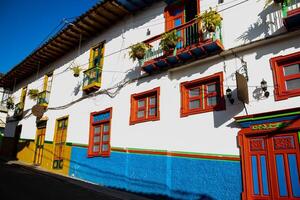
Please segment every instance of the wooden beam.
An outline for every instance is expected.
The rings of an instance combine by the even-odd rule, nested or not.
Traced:
[[[63,39],[60,35],[56,40],[56,41],[65,45],[65,46],[72,47],[74,46],[74,43],[67,41],[65,40],[67,39]]]
[[[39,52],[38,53],[37,51],[36,56],[40,58],[44,58],[44,59],[47,63],[49,59],[50,58],[44,55]]]
[[[112,1],[111,4],[112,5],[116,7],[126,14],[130,14],[130,12],[122,6],[114,1]]]
[[[54,50],[48,47],[44,50],[46,51],[55,56],[56,56],[56,58],[61,56],[61,53]]]
[[[48,44],[46,47],[54,51],[59,53],[60,55],[65,53],[65,51],[64,50],[54,46],[52,44]]]
[[[80,34],[89,38],[91,34],[84,30],[80,28],[76,25],[77,26],[71,26],[71,29],[78,34],[78,38],[79,40],[79,36]]]
[[[61,35],[60,36],[63,40],[67,40],[72,42],[73,43],[77,42],[79,37],[76,35],[76,37],[72,35],[68,32],[65,32]],[[72,33],[74,34],[73,31]]]
[[[87,25],[86,25],[82,20],[78,22],[77,25],[78,27],[79,25],[79,28],[85,31],[90,33],[90,35],[92,35],[96,32],[98,31],[92,27]]]
[[[90,26],[95,28],[95,30],[98,30],[102,28],[103,31],[103,28],[107,28],[107,25],[102,23],[103,22],[99,22],[96,20],[94,20],[90,17],[84,17],[86,18],[82,19],[83,22],[89,25],[90,25]]]
[[[115,15],[114,15],[104,8],[102,7],[99,8],[102,10],[95,10],[95,13],[96,11],[99,16],[101,12],[102,13],[104,14],[101,14],[102,17],[107,18],[110,20],[114,21],[114,22],[118,21],[119,18]]]
[[[43,49],[41,53],[51,58],[52,59],[56,59],[58,55],[55,54],[57,54],[56,51],[53,55],[52,52],[49,52],[52,50],[48,51],[45,49]]]
[[[110,5],[112,4],[105,4],[101,7],[106,10],[110,13],[111,13],[119,18],[123,17],[123,14],[118,13],[119,10],[120,12],[119,8],[117,12],[116,9],[112,8],[114,7]]]
[[[68,50],[74,46],[73,44],[72,46],[66,45],[66,44],[61,42],[57,40],[56,40],[52,42],[52,45],[63,49]]]
[[[105,26],[111,25],[111,22],[107,20],[107,19],[100,16],[95,12],[94,13],[90,13],[92,14],[86,17],[97,22],[100,24],[104,25]]]

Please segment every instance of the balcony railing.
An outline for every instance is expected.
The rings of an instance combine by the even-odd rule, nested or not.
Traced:
[[[24,104],[21,102],[17,103],[15,106],[14,113],[14,117],[21,117],[23,114]]]
[[[47,107],[49,103],[50,91],[43,91],[39,93],[38,92],[37,99],[37,104],[41,106]]]
[[[284,24],[288,31],[298,29],[300,28],[300,0],[285,0],[282,6],[282,15],[284,19]]]
[[[101,79],[102,71],[100,67],[92,67],[94,68],[87,69],[87,70],[82,73],[84,73],[83,86],[83,91],[88,92],[90,92],[94,90],[98,90],[101,86]]]
[[[221,27],[217,27],[215,33],[203,33],[199,26],[199,22],[195,19],[187,23],[177,27],[169,31],[176,30],[178,35],[180,36],[180,40],[177,44],[173,51],[169,52],[163,51],[159,44],[161,40],[162,34],[156,36],[143,42],[148,44],[152,47],[147,51],[142,63],[143,67],[142,66],[143,70],[149,73],[156,70],[163,68],[170,67],[192,59],[199,58],[216,53],[223,50],[222,41],[221,31]]]

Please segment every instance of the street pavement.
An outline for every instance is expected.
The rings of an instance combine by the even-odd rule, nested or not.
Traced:
[[[19,162],[13,161],[6,162],[0,159],[0,200],[36,200],[34,199],[42,200],[73,200],[151,200],[148,198],[130,193],[100,186],[88,183],[63,176],[58,175],[44,171],[41,171],[31,166],[27,166]]]

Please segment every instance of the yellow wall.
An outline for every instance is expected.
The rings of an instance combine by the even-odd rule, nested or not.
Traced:
[[[43,163],[39,166],[49,171],[66,175],[68,175],[70,163],[71,150],[71,146],[65,146],[63,160],[64,158],[63,165],[63,169],[52,169],[53,157],[53,144],[47,143],[45,143],[44,146],[42,162]],[[25,162],[29,164],[33,164],[35,148],[35,142],[33,141],[20,140],[18,148],[17,158],[21,161]]]

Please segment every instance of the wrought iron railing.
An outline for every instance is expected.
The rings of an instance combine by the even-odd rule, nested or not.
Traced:
[[[88,69],[82,73],[84,73],[83,85],[83,89],[90,85],[94,83],[96,83],[100,84],[101,82],[101,77],[102,73],[101,73],[102,71],[100,67],[95,67]]]
[[[39,93],[38,92],[37,99],[37,103],[38,105],[47,106],[49,103],[50,91],[43,91]]]
[[[219,39],[222,43],[221,26],[217,27],[216,26],[216,31],[214,33],[202,32],[200,26],[199,20],[194,19],[173,29],[169,30],[171,31],[176,30],[178,35],[180,36],[180,40],[177,44],[175,49],[174,49],[173,53],[175,56],[177,52],[183,49],[202,42],[204,43],[207,39],[212,39],[212,41]],[[163,34],[160,34],[145,41],[143,42],[148,44],[152,47],[146,52],[143,62],[146,62],[153,59],[158,58],[165,55],[163,54],[167,53],[163,51],[159,44],[161,40],[161,38]]]
[[[282,15],[283,17],[287,17],[288,16],[288,12],[296,9],[300,8],[300,0],[285,0],[282,6]]]

